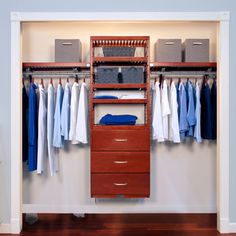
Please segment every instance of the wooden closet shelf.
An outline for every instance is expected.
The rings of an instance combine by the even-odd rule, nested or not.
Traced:
[[[96,84],[96,83],[92,85],[94,89],[95,88],[108,89],[143,89],[147,87],[147,85],[145,84],[140,83],[134,84],[130,84],[126,83],[122,84]]]
[[[94,63],[100,63],[98,62],[103,63],[107,62],[114,63],[118,62],[135,63],[147,63],[147,57],[94,57]]]
[[[147,124],[143,124],[129,125],[106,125],[94,124],[92,128],[92,130],[102,130],[100,131],[109,130],[146,130],[148,126]]]
[[[84,68],[89,69],[90,67],[90,63],[82,62],[25,62],[24,61],[23,66],[24,69],[29,68],[39,69],[46,68],[79,68]]]
[[[147,99],[93,99],[93,103],[96,104],[145,104],[147,103]]]
[[[208,67],[215,68],[217,67],[217,63],[215,62],[151,62],[150,65],[150,67],[165,67],[182,68],[190,67],[195,68],[204,68]]]

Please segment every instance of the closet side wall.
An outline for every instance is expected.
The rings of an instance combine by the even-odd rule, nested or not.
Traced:
[[[84,208],[88,212],[155,212],[159,211],[164,212],[170,211],[175,212],[216,212],[216,147],[215,143],[205,142],[203,144],[191,143],[181,144],[162,144],[152,143],[151,151],[151,195],[149,199],[130,200],[100,200],[96,202],[90,198],[90,153],[89,146],[75,145],[67,145],[65,150],[60,151],[60,172],[55,176],[51,178],[48,169],[45,174],[40,176],[35,173],[29,173],[24,167],[23,186],[23,203],[27,204],[27,208],[33,211],[39,209],[46,211],[83,212]],[[34,61],[54,61],[54,39],[59,38],[80,38],[82,43],[83,61],[89,61],[89,43],[90,35],[150,35],[151,61],[153,61],[154,55],[154,44],[157,38],[206,38],[210,38],[210,61],[216,61],[217,28],[215,23],[144,23],[104,23],[88,22],[80,23],[72,22],[68,23],[23,23],[23,61],[33,62]]]

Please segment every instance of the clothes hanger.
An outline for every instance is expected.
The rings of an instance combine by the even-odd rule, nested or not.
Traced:
[[[69,77],[67,77],[67,83],[69,83]]]
[[[85,83],[85,76],[83,79],[83,83]]]
[[[78,75],[76,74],[75,78],[75,82],[78,83]]]
[[[53,87],[53,80],[54,79],[50,78],[50,83]]]
[[[43,89],[44,87],[44,83],[42,78],[41,77],[41,83]]]
[[[29,75],[29,79],[30,83],[34,83],[34,79],[33,79],[32,75]]]
[[[171,85],[173,81],[172,76],[170,79],[170,85]]]
[[[61,78],[59,78],[59,85],[62,85]]]

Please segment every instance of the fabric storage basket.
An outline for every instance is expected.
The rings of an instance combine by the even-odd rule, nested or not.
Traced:
[[[108,67],[110,66],[105,67],[101,66],[102,67],[98,67],[95,76],[95,83],[118,83],[118,79],[119,67]]]
[[[103,47],[103,53],[105,57],[110,57],[108,56],[112,57],[117,56],[123,57],[124,56],[130,57],[128,56],[133,57],[135,54],[135,47],[122,46],[118,47],[114,47],[110,46],[111,47]]]
[[[184,49],[184,61],[187,62],[208,62],[209,60],[209,39],[186,39],[183,45]]]
[[[144,67],[142,66],[126,66],[121,68],[122,78],[122,82],[125,83],[144,83]]]
[[[81,44],[79,39],[55,39],[55,62],[81,62]]]
[[[181,62],[182,60],[182,48],[181,39],[158,39],[155,45],[155,57],[156,61],[161,62]]]

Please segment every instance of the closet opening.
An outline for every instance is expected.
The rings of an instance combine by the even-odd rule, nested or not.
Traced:
[[[87,93],[86,97],[88,104],[91,98],[88,96],[91,85],[90,36],[148,36],[150,40],[148,72],[150,76],[147,88],[133,84],[131,90],[131,95],[137,97],[133,104],[124,100],[123,102],[105,101],[96,101],[93,124],[97,126],[104,115],[111,113],[115,115],[121,114],[129,114],[137,117],[137,126],[141,127],[150,121],[150,196],[138,198],[134,197],[124,198],[118,194],[116,198],[92,198],[91,193],[91,177],[90,173],[91,161],[91,137],[89,131],[86,141],[73,144],[69,141],[64,143],[63,148],[56,151],[58,164],[53,173],[48,158],[44,158],[44,168],[40,173],[36,171],[29,171],[28,163],[21,160],[22,166],[22,183],[21,188],[22,198],[21,207],[24,214],[34,213],[39,214],[44,213],[55,214],[138,213],[209,213],[216,214],[218,210],[218,169],[221,138],[217,135],[217,140],[203,140],[200,144],[194,139],[187,138],[179,143],[175,143],[171,141],[161,142],[152,139],[152,109],[150,96],[150,114],[145,111],[146,101],[146,89],[153,89],[155,82],[164,77],[168,85],[189,82],[203,84],[209,83],[210,87],[217,81],[217,128],[221,127],[219,119],[222,108],[219,104],[221,100],[221,79],[222,71],[220,48],[219,22],[215,21],[140,21],[64,21],[36,22],[26,21],[21,24],[21,40],[22,46],[21,59],[22,65],[20,73],[25,77],[24,82],[27,88],[32,81],[46,90],[50,84],[57,88],[59,84],[65,89],[66,83],[72,85],[77,81],[81,93],[82,84],[86,84]],[[180,39],[184,42],[188,38],[199,39],[209,39],[209,62],[195,63],[189,64],[157,62],[155,55],[155,44],[158,39]],[[81,43],[81,61],[68,63],[54,63],[55,58],[55,39],[79,39]],[[127,91],[124,85],[120,84],[116,89],[111,85],[103,89],[99,83],[95,87],[95,95],[127,96]],[[21,106],[19,115],[21,116],[23,111]],[[88,132],[92,125],[88,123]],[[24,131],[20,123],[20,130]],[[24,136],[21,141],[24,142]]]

